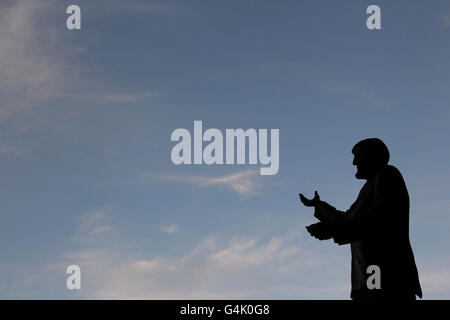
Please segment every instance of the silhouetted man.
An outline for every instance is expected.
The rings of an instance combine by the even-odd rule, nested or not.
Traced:
[[[309,233],[314,237],[321,240],[333,239],[338,245],[350,244],[352,257],[351,280],[352,284],[351,299],[358,300],[389,299],[414,300],[417,296],[422,297],[422,293],[415,262],[409,239],[409,198],[406,186],[401,174],[397,168],[388,164],[390,155],[387,147],[381,140],[374,138],[360,141],[351,149],[354,156],[353,164],[357,167],[356,178],[367,180],[360,192],[358,197],[348,210],[343,212],[320,200],[318,193],[310,200],[300,194],[300,199],[305,206],[314,207],[315,211],[314,215],[320,222],[306,227]],[[380,289],[368,288],[366,279],[371,275],[366,268],[372,265],[378,266],[380,271]]]

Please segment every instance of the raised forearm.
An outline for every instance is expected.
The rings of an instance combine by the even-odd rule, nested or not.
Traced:
[[[322,222],[327,223],[331,223],[331,224],[344,220],[346,216],[345,212],[337,210],[336,208],[327,203],[323,201],[319,201],[315,206],[315,210],[314,215],[316,218]]]

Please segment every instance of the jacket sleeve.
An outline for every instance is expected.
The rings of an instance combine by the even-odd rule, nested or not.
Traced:
[[[324,223],[333,224],[339,221],[341,221],[345,220],[348,215],[347,214],[352,208],[344,212],[345,211],[340,211],[338,210],[334,207],[327,203],[323,201],[321,201],[315,206],[314,217],[315,217],[320,221]]]

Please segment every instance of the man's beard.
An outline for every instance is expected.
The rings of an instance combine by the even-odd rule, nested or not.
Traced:
[[[382,167],[383,166],[378,166],[370,164],[371,165],[364,165],[358,168],[356,173],[355,176],[358,179],[363,179],[368,180],[376,175],[376,174]]]
[[[357,169],[357,171],[355,175],[356,178],[359,179],[367,179],[367,176],[364,171],[365,170]]]

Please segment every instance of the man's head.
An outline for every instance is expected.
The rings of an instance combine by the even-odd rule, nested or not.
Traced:
[[[357,171],[356,175],[355,175],[357,179],[368,179],[374,176],[379,169],[384,166],[388,164],[389,159],[390,155],[387,147],[380,139],[376,138],[371,138],[369,139],[361,140],[353,147],[352,152],[354,155],[353,165],[357,166]]]

